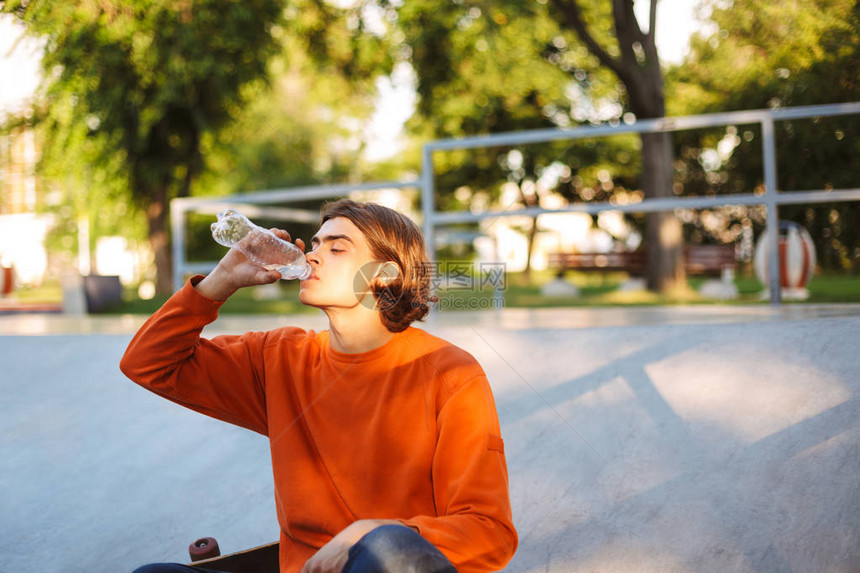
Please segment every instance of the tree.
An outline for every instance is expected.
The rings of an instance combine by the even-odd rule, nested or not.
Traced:
[[[518,130],[553,125],[540,109],[541,105],[563,102],[561,74],[538,57],[533,37],[544,37],[553,26],[544,19],[543,26],[531,26],[535,20],[514,18],[494,6],[416,1],[405,3],[398,11],[397,24],[408,47],[402,51],[408,54],[417,76],[418,112],[408,124],[409,129],[424,139],[468,135],[485,132]],[[467,207],[471,197],[489,194],[498,197],[504,183],[516,185],[522,206],[535,205],[537,198],[534,187],[535,171],[543,161],[532,153],[520,153],[520,160],[512,163],[508,159],[510,147],[454,152],[437,158],[437,208]],[[524,230],[529,237],[529,253],[538,222],[533,218],[529,229]],[[468,188],[470,192],[467,199],[457,200],[457,188]]]
[[[600,118],[618,120],[627,109],[639,118],[661,117],[665,112],[660,64],[655,45],[656,1],[651,7],[648,32],[643,32],[633,11],[633,0],[613,2],[611,14],[605,3],[568,0],[553,0],[549,2],[479,1],[463,0],[451,3],[411,1],[399,9],[400,23],[411,49],[411,60],[418,74],[419,110],[426,124],[439,123],[437,131],[447,136],[543,127],[570,125],[572,116],[581,121],[596,120],[594,110],[612,108],[611,116]],[[680,225],[671,213],[648,215],[649,288],[662,291],[672,289],[684,281],[680,255]],[[668,133],[642,136],[641,186],[647,198],[671,195],[673,171],[672,141]],[[592,113],[582,115],[565,111],[591,104]],[[523,192],[523,204],[532,205],[537,197]],[[611,38],[612,42],[598,42],[594,37]],[[545,167],[547,155],[534,166]],[[568,180],[568,195],[572,194],[574,185]],[[519,183],[533,181],[534,175],[529,175]],[[629,153],[623,144],[618,153]],[[566,145],[569,151],[579,144]],[[620,89],[614,76],[621,80]]]
[[[730,4],[716,4],[711,12],[709,32],[693,37],[690,54],[686,61],[666,72],[672,114],[693,114],[724,111],[860,101],[860,5],[854,0],[817,1],[789,3],[763,3],[750,0],[735,0]],[[778,189],[783,191],[857,187],[860,170],[860,119],[856,115],[827,118],[776,122]],[[679,183],[687,194],[748,192],[759,186],[763,180],[759,129],[751,126],[729,126],[710,135],[711,141],[697,142],[691,134],[680,135],[682,172]],[[825,208],[818,206],[781,206],[780,218],[793,220],[808,227],[816,244],[819,261],[825,269],[860,269],[860,207],[855,203],[842,203]],[[710,146],[712,157],[719,139],[731,143],[720,159],[705,172],[701,153]],[[728,216],[725,226],[743,222]]]
[[[605,66],[614,72],[624,85],[630,110],[639,120],[665,116],[665,98],[663,88],[663,75],[655,41],[657,0],[650,0],[648,28],[644,33],[634,11],[634,0],[613,0],[612,5],[616,48],[600,43],[591,32],[582,10],[582,0],[550,0],[553,14],[558,15],[563,23],[575,32],[591,53]],[[648,288],[659,292],[680,288],[685,280],[681,252],[682,244],[681,225],[671,212],[649,213],[646,218],[647,278]],[[642,134],[642,190],[646,198],[668,197],[672,195],[673,181],[673,155],[671,134],[659,133]],[[612,37],[608,34],[601,37]]]
[[[206,134],[228,123],[242,107],[244,90],[265,78],[266,64],[277,48],[270,32],[281,16],[282,3],[276,0],[256,0],[240,3],[218,0],[198,0],[194,2],[168,2],[126,3],[113,0],[80,3],[65,1],[47,2],[6,1],[3,9],[19,15],[31,34],[45,38],[43,104],[39,118],[45,129],[45,160],[59,162],[82,153],[80,142],[87,141],[97,165],[114,167],[110,174],[126,186],[135,205],[146,212],[149,239],[157,267],[157,290],[170,293],[172,264],[167,224],[169,198],[189,195],[192,183],[204,168],[200,139]]]
[[[362,158],[364,141],[362,137],[367,120],[374,110],[374,70],[386,70],[384,65],[368,64],[368,71],[349,77],[323,53],[309,54],[308,38],[297,30],[296,17],[308,18],[308,11],[293,7],[286,9],[284,27],[272,30],[281,48],[271,60],[268,85],[256,85],[247,95],[247,103],[231,123],[205,137],[201,146],[208,166],[196,183],[194,194],[219,196],[326,183],[359,182],[365,179],[370,168]],[[213,217],[190,214],[186,243],[189,259],[214,260],[223,249],[212,241],[208,229]],[[288,229],[293,237],[305,237],[305,243],[316,228],[302,223],[290,223]],[[346,14],[339,11],[328,25],[334,30],[346,30]],[[287,207],[317,209],[320,201],[287,202]],[[284,225],[283,221],[258,219],[260,225]],[[352,42],[350,35],[339,35],[341,41]]]

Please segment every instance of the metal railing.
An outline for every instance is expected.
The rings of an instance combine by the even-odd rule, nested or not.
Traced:
[[[399,181],[395,182],[377,182],[358,184],[339,184],[308,186],[267,190],[220,197],[190,197],[173,199],[170,204],[170,211],[173,246],[173,281],[175,290],[180,289],[187,274],[210,272],[216,265],[218,261],[192,262],[187,261],[185,253],[186,214],[190,212],[214,215],[223,210],[237,209],[250,218],[261,217],[281,221],[312,223],[319,223],[320,213],[316,211],[270,206],[263,208],[259,206],[317,199],[326,199],[345,196],[352,192],[392,189],[419,188],[416,181]]]
[[[421,175],[417,181],[368,183],[357,185],[328,185],[264,191],[217,198],[190,198],[176,199],[171,202],[174,249],[174,279],[176,288],[180,288],[185,272],[204,272],[214,267],[214,262],[192,264],[186,262],[184,256],[184,214],[189,211],[214,213],[225,207],[241,207],[250,217],[262,212],[248,211],[255,205],[344,196],[353,191],[393,188],[421,188],[423,228],[428,257],[434,261],[436,249],[436,228],[454,223],[475,222],[490,218],[572,212],[594,214],[604,211],[639,213],[711,208],[729,205],[763,205],[766,210],[766,225],[768,229],[778,230],[778,209],[780,205],[860,201],[860,188],[780,192],[777,188],[777,165],[774,123],[785,120],[860,114],[860,102],[852,103],[756,110],[642,120],[629,124],[588,126],[565,129],[542,129],[431,141],[423,146]],[[510,210],[490,210],[479,213],[465,212],[440,212],[435,210],[434,152],[463,149],[506,146],[610,136],[632,133],[670,132],[736,124],[760,124],[762,131],[762,150],[764,162],[764,193],[760,195],[752,193],[713,197],[645,198],[641,202],[622,205],[605,202],[579,203],[556,209],[533,207]],[[780,304],[780,289],[778,232],[769,232],[767,236],[768,244],[769,293],[771,304]],[[312,212],[278,208],[266,208],[266,218],[309,221]]]

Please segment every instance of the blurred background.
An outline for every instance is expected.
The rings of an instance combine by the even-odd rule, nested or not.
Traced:
[[[177,198],[213,198],[313,186],[357,185],[370,181],[415,181],[422,172],[422,146],[433,140],[545,128],[628,125],[643,119],[860,101],[860,5],[850,0],[768,3],[740,0],[633,2],[618,14],[606,0],[284,0],[165,2],[3,2],[0,23],[0,259],[3,270],[1,312],[153,312],[175,288],[169,202]],[[448,270],[438,286],[450,308],[690,303],[759,303],[768,291],[754,262],[766,221],[764,206],[743,204],[651,214],[611,210],[652,197],[717,197],[764,192],[761,126],[753,123],[684,130],[650,137],[632,133],[573,140],[440,151],[434,153],[435,208],[441,212],[513,211],[530,207],[553,209],[593,201],[608,204],[600,213],[563,213],[497,218],[447,225],[436,237],[436,260]],[[811,269],[796,299],[812,302],[860,302],[860,202],[848,201],[780,206],[778,218],[799,228],[809,249],[800,265]],[[860,171],[860,117],[856,114],[776,121],[777,188],[782,192],[857,188]],[[303,312],[293,283],[241,294],[225,306],[225,312]],[[189,261],[215,261],[224,253],[208,234],[213,213],[183,212],[182,256]],[[293,236],[309,240],[317,223],[266,217],[266,209],[290,208],[316,214],[324,199],[272,200],[254,219],[263,226],[286,226]],[[397,207],[421,222],[421,191],[418,186],[343,193]],[[505,283],[483,280],[480,262],[502,263]],[[692,263],[701,252],[713,256],[705,265]]]
[[[309,242],[323,202],[341,196],[379,202],[407,213],[423,226],[428,205],[433,208],[434,283],[442,310],[466,311],[507,307],[503,312],[432,312],[422,327],[470,352],[484,367],[493,387],[505,440],[520,547],[507,571],[727,572],[860,571],[858,315],[860,296],[860,1],[844,0],[765,2],[753,0],[110,0],[0,0],[0,469],[0,571],[125,571],[152,560],[187,561],[187,545],[200,536],[215,535],[226,553],[273,541],[276,531],[268,444],[261,436],[198,415],[130,384],[116,367],[132,335],[190,272],[204,272],[225,253],[208,232],[219,205],[235,205],[264,227],[278,226]],[[233,295],[204,336],[292,326],[326,329],[324,315],[299,304],[294,280]],[[781,306],[768,304],[765,230],[775,219],[764,207],[767,189],[779,191]],[[840,114],[793,114],[799,107],[842,105]],[[774,141],[775,177],[765,177],[768,141]],[[713,120],[704,127],[677,127],[702,113]],[[545,135],[574,129],[582,137],[553,140]],[[670,206],[660,214],[641,208],[653,199]],[[635,131],[649,121],[667,127],[649,135]],[[466,147],[461,142],[492,135],[498,139]],[[428,180],[435,192],[422,202]]]

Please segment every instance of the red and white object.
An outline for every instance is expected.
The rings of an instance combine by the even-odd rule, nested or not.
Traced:
[[[0,266],[0,296],[9,296],[14,290],[15,276],[13,267],[6,267]]]
[[[816,259],[814,244],[808,231],[797,223],[781,220],[779,238],[780,274],[781,297],[787,300],[805,300],[810,296],[807,287],[815,269]],[[769,268],[768,235],[770,231],[766,229],[759,239],[756,247],[754,264],[757,277],[765,285],[769,285]],[[769,293],[769,289],[765,288],[765,293]]]

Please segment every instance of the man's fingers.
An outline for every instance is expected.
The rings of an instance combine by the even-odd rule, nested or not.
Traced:
[[[280,229],[275,228],[271,228],[270,231],[280,238],[285,240],[289,242],[292,242],[291,238],[288,232],[285,231]]]
[[[288,242],[293,242],[289,233],[283,230],[275,228],[269,229],[277,236],[282,239]],[[303,252],[305,249],[305,242],[299,238],[295,240],[295,245],[299,247]]]
[[[282,278],[281,273],[275,270],[270,271],[266,271],[266,273],[264,276],[264,284],[270,284],[276,282]]]

